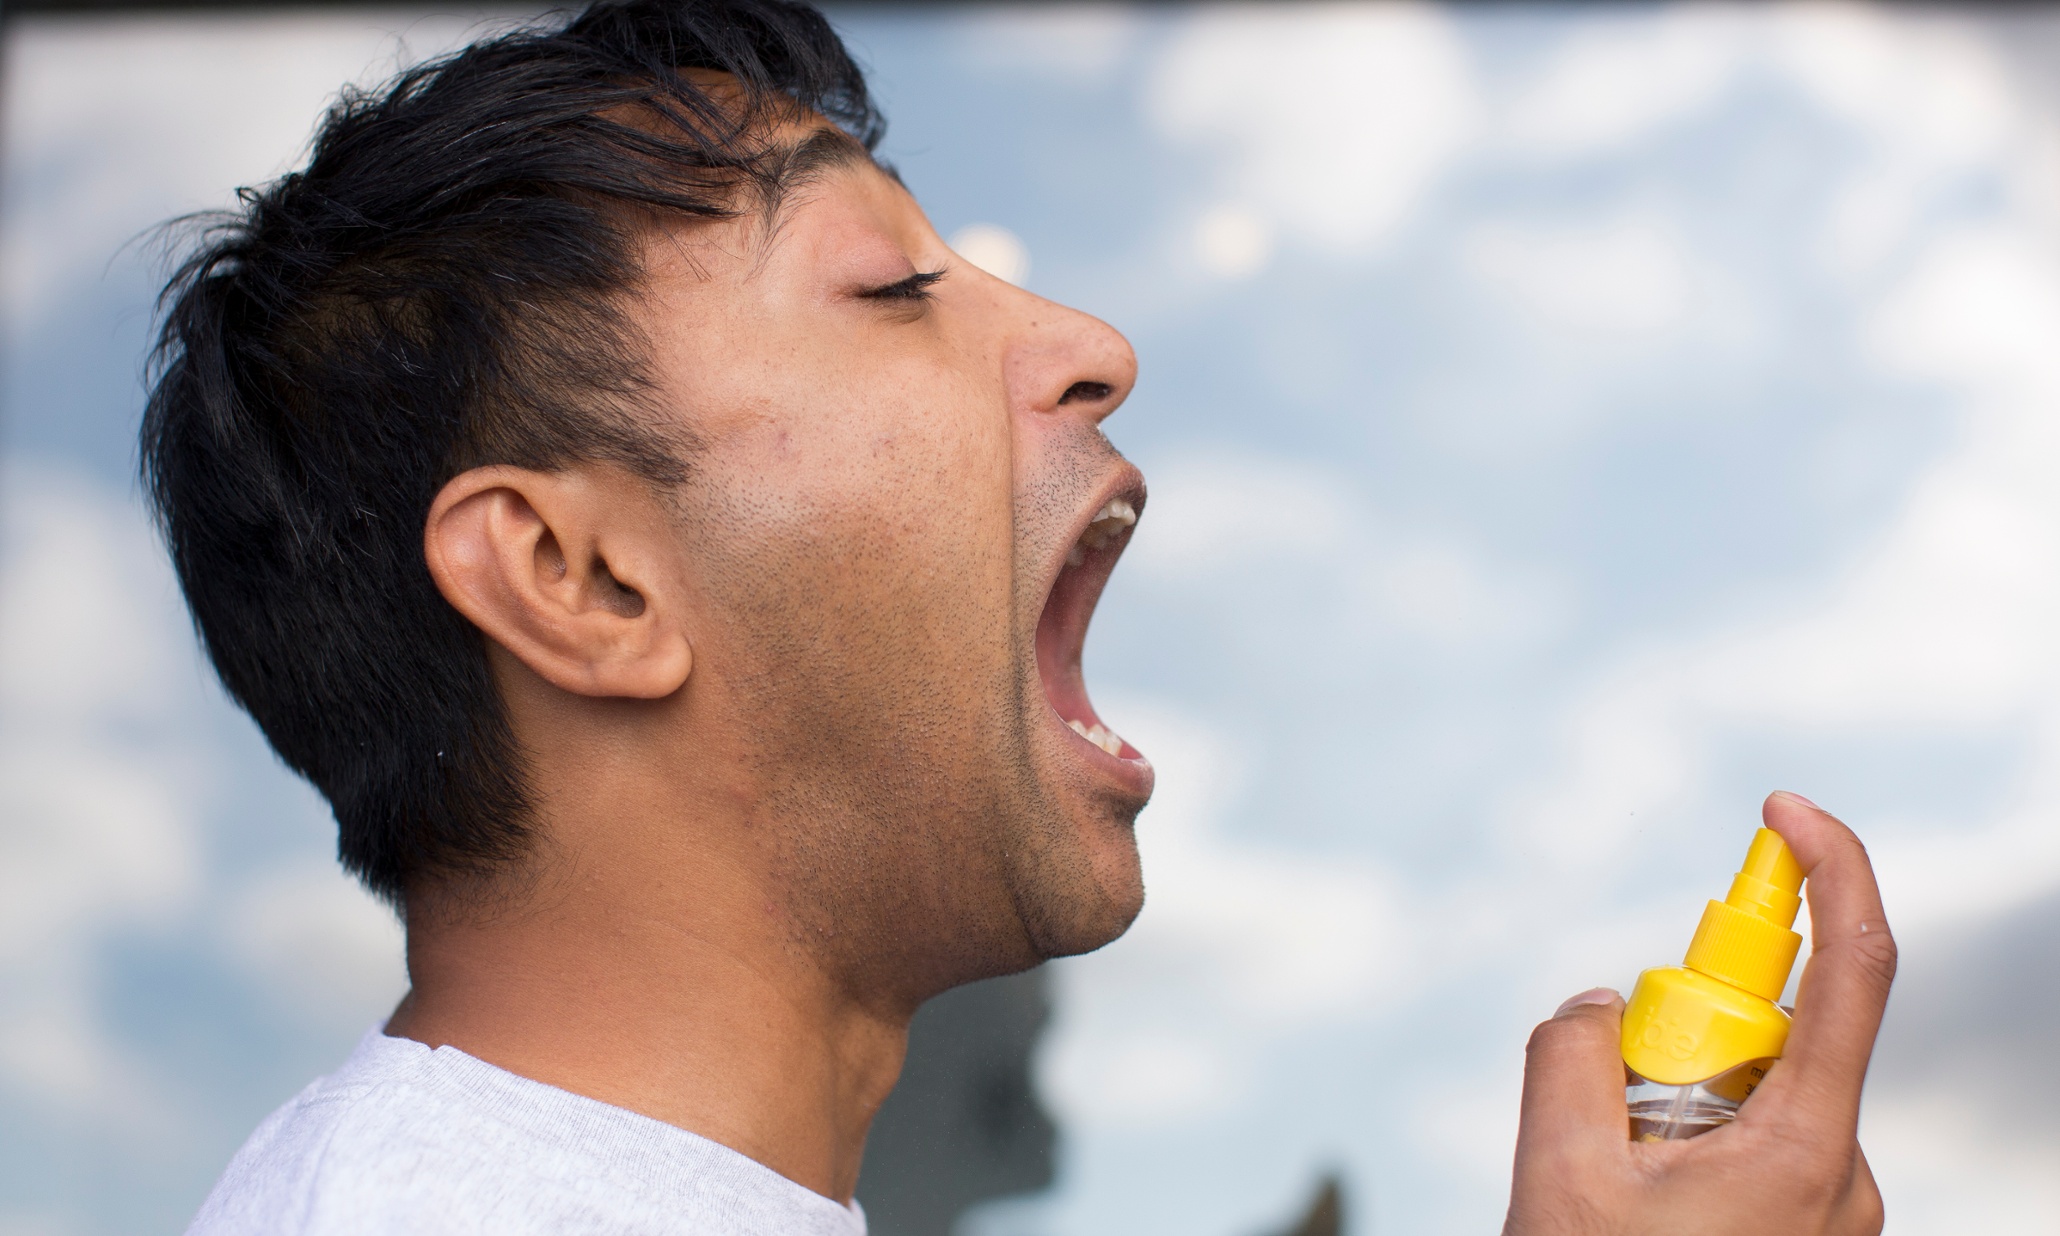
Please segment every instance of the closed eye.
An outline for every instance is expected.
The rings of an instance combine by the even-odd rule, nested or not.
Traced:
[[[917,272],[896,282],[862,292],[861,297],[865,299],[895,302],[926,302],[934,296],[928,289],[945,277],[945,270],[931,272]]]

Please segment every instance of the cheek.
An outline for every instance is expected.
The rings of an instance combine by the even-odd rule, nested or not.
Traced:
[[[792,628],[777,642],[790,655],[848,680],[921,681],[933,695],[952,690],[952,680],[993,685],[984,669],[1011,655],[1013,548],[1009,441],[1002,427],[959,407],[918,399],[903,385],[904,399],[810,409],[806,415],[769,416],[703,455],[697,487],[707,498],[700,538],[723,593],[717,605],[743,617],[762,646],[769,626]]]
[[[739,626],[736,655],[786,679],[813,672],[837,676],[839,694],[863,706],[866,697],[917,683],[951,711],[964,714],[977,706],[963,696],[976,687],[993,694],[996,668],[1012,657],[1013,527],[1013,430],[997,367],[956,349],[918,322],[850,332],[784,330],[778,321],[748,321],[742,314],[726,328],[668,357],[667,376],[703,443],[686,498],[696,512],[689,538],[690,569],[705,576],[714,617]],[[707,353],[720,347],[730,354],[723,365]],[[737,353],[749,348],[751,364],[736,364]]]
[[[792,525],[781,532],[848,556],[854,572],[877,577],[883,585],[926,590],[956,582],[961,592],[979,580],[1006,582],[1013,517],[1012,451],[1005,410],[995,398],[950,372],[929,366],[915,373],[878,373],[844,381],[845,398],[816,398],[784,415],[769,419],[739,444],[743,479],[757,493],[753,506],[779,514]]]

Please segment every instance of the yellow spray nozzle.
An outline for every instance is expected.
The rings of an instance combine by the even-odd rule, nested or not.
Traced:
[[[1709,902],[1682,964],[1769,1000],[1777,999],[1785,985],[1801,943],[1801,936],[1790,929],[1801,903],[1803,873],[1781,836],[1762,827],[1755,835],[1745,861],[1724,901]]]
[[[1761,827],[1756,833],[1743,866],[1734,879],[1724,903],[1738,909],[1756,914],[1783,928],[1791,927],[1800,906],[1800,892],[1804,878],[1800,867],[1778,833]]]

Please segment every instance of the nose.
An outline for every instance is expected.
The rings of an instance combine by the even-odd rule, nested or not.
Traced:
[[[1125,337],[1108,324],[1088,314],[1012,289],[1020,301],[1005,360],[1005,374],[1014,407],[1037,415],[1082,417],[1094,425],[1111,415],[1127,397],[1136,382],[1137,363],[1134,351]]]

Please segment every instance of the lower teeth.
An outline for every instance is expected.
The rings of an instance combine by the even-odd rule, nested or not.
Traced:
[[[1110,755],[1120,755],[1123,743],[1120,737],[1099,723],[1089,726],[1076,719],[1068,721],[1069,728]]]

